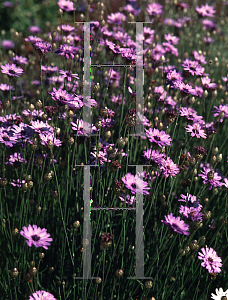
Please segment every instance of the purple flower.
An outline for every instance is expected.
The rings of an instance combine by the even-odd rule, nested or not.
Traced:
[[[2,40],[2,43],[1,43],[4,49],[9,50],[9,49],[13,49],[15,46],[15,44],[10,40]]]
[[[221,271],[220,267],[222,267],[222,260],[219,256],[218,258],[216,251],[212,248],[205,247],[207,248],[201,248],[202,253],[200,252],[198,252],[198,258],[203,261],[201,264],[201,266],[206,267],[209,273],[220,273]]]
[[[42,229],[36,225],[31,226],[30,224],[28,227],[29,228],[24,227],[21,229],[24,229],[20,231],[20,234],[26,238],[28,240],[26,241],[29,247],[30,247],[33,245],[36,247],[42,247],[47,250],[49,248],[46,246],[50,246],[50,242],[54,240],[51,238],[49,233],[47,233],[47,229],[44,228]]]
[[[166,179],[170,174],[171,177],[175,177],[179,172],[179,168],[177,166],[172,160],[170,157],[165,158],[167,159],[162,159],[159,164],[160,170],[161,170],[163,175],[165,175]]]
[[[202,20],[203,29],[206,30],[211,30],[209,31],[217,30],[217,26],[216,23],[208,19],[203,19],[205,20]]]
[[[205,56],[201,53],[202,54],[198,54],[200,53],[194,50],[193,53],[195,60],[202,64],[206,64],[207,63],[205,59]]]
[[[60,28],[62,28],[63,31],[68,33],[73,31],[75,28],[74,27],[69,25],[70,24],[65,25],[67,24],[63,24]]]
[[[70,1],[63,0],[59,0],[58,4],[60,8],[61,9],[68,12],[71,11],[72,11],[76,10],[73,5],[74,5],[74,3]]]
[[[12,61],[16,63],[17,64],[28,64],[28,62],[27,58],[22,56],[17,56],[16,54],[16,56],[12,58]]]
[[[164,37],[168,43],[169,42],[170,44],[177,45],[178,44],[179,38],[175,36],[173,36],[169,33],[166,35],[165,33]]]
[[[77,131],[77,136],[81,135],[88,136],[88,132],[89,134],[92,130],[95,131],[96,129],[96,127],[94,126],[91,127],[91,124],[87,123],[89,122],[84,121],[81,119],[82,120],[77,119],[76,123],[72,122],[71,121],[72,129],[72,130]]]
[[[182,206],[182,204],[179,208],[179,213],[183,215],[184,219],[186,219],[193,222],[198,222],[203,220],[203,214],[199,211],[202,209],[192,207]]]
[[[33,45],[35,49],[41,57],[42,56],[45,54],[45,53],[53,51],[52,50],[52,45],[50,43],[43,41],[38,41],[34,44]]]
[[[41,144],[45,146],[46,147],[48,147],[49,140],[50,141],[53,143],[53,146],[59,147],[63,144],[62,143],[58,138],[57,140],[54,136],[54,132],[47,132],[46,134],[42,133],[39,134],[39,136],[41,140]]]
[[[18,143],[18,136],[16,135],[12,135],[12,137],[9,131],[10,130],[6,130],[3,128],[1,128],[0,133],[0,143],[5,144],[3,145],[12,147],[16,144]]]
[[[4,1],[3,4],[5,7],[9,8],[14,6],[14,3],[10,1]]]
[[[150,3],[146,9],[148,13],[150,16],[154,16],[159,15],[163,13],[163,6],[157,3]]]
[[[127,19],[125,15],[122,13],[118,12],[116,13],[112,13],[109,15],[108,15],[107,19],[107,23],[113,24],[122,25],[123,21],[126,21]]]
[[[167,216],[165,216],[165,221],[163,220],[160,221],[162,222],[169,226],[173,231],[178,233],[180,234],[189,235],[190,233],[188,232],[189,228],[189,225],[184,223],[184,221],[179,219],[181,218],[179,217],[174,217],[172,213],[171,213]]]
[[[67,78],[68,81],[71,81],[72,77],[73,78],[79,79],[78,74],[73,74],[69,71],[65,70],[67,71],[59,70],[59,73],[63,75],[62,76],[63,78]]]
[[[15,90],[13,86],[10,86],[6,84],[1,83],[0,86],[0,90],[3,92],[8,92],[11,88],[11,91],[14,91]]]
[[[183,84],[185,83],[181,81],[177,81],[174,83],[174,87],[180,90],[181,93],[183,97],[189,96],[187,95],[190,94],[194,96],[197,96],[197,94],[195,90],[192,86],[188,84]]]
[[[30,42],[33,44],[35,44],[37,42],[42,42],[42,39],[38,37],[34,36],[30,35],[32,36],[30,36],[27,38],[25,38],[25,41]]]
[[[146,135],[149,139],[149,141],[156,144],[161,148],[164,146],[168,146],[171,145],[171,141],[172,141],[169,135],[164,132],[166,131],[160,131],[157,129],[155,129],[149,128],[149,130],[145,129]]]
[[[214,13],[216,13],[216,12],[213,8],[213,6],[210,6],[206,3],[205,5],[201,5],[200,9],[197,5],[196,8],[197,9],[195,9],[200,16],[205,17],[214,17]]]
[[[130,189],[132,194],[136,194],[137,193],[145,195],[150,193],[149,192],[145,190],[149,190],[151,188],[147,186],[148,184],[148,183],[143,181],[138,175],[135,175],[135,176],[130,173],[128,173],[125,175],[126,176],[121,178],[124,184],[125,184],[128,189]]]
[[[218,86],[217,85],[216,83],[210,83],[211,79],[207,77],[201,77],[202,84],[204,88],[214,89]]]
[[[22,163],[27,161],[24,158],[24,153],[20,154],[22,153],[17,153],[16,151],[13,155],[11,154],[9,159],[8,162],[4,163],[7,165],[10,165],[15,167],[19,167],[21,164]]]
[[[79,49],[78,47],[68,46],[70,45],[64,44],[64,45],[60,45],[60,48],[55,51],[55,53],[59,54],[57,55],[61,55],[66,57],[66,59],[70,59],[68,58],[74,59],[75,54],[76,54]]]
[[[5,65],[1,65],[2,70],[1,72],[9,76],[10,77],[16,77],[14,76],[18,77],[23,73],[23,69],[19,67],[18,67],[14,64],[7,64],[4,66]]]
[[[43,290],[39,290],[41,291],[37,291],[29,296],[29,300],[56,300],[52,294]]]
[[[214,106],[215,110],[211,112],[215,112],[214,116],[217,117],[219,116],[220,120],[220,122],[223,122],[224,118],[228,118],[228,104],[224,105],[221,104],[221,105],[218,106],[220,107]]]
[[[203,129],[202,128],[201,124],[197,123],[192,124],[194,125],[186,125],[188,126],[184,128],[187,130],[185,131],[190,132],[192,137],[196,136],[197,138],[201,138],[201,137],[205,139],[206,139],[207,136],[206,135]]]
[[[214,187],[221,187],[225,184],[219,181],[223,178],[220,176],[219,176],[217,172],[214,172],[214,170],[210,168],[204,167],[203,168],[202,174],[200,174],[198,175],[204,179],[203,183],[206,184],[210,184],[209,189],[210,191],[214,185]]]
[[[71,94],[67,93],[67,91],[65,90],[61,90],[63,89],[56,90],[53,86],[53,91],[48,93],[51,94],[53,100],[55,100],[58,106],[62,106],[66,104],[70,101],[74,100],[74,96]]]
[[[37,26],[30,26],[29,29],[29,31],[33,34],[41,33],[42,32],[41,29]]]
[[[189,72],[192,76],[197,75],[202,76],[204,72],[205,69],[202,67],[201,66],[197,61],[193,61],[186,59],[182,64],[182,65],[184,69],[185,70],[189,71]]]
[[[127,203],[128,204],[132,205],[136,200],[136,196],[131,196],[127,194],[126,196],[126,200],[125,200],[123,195],[122,194],[123,197],[119,196],[119,199],[122,201]]]

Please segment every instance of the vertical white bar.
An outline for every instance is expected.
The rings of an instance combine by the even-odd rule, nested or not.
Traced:
[[[83,104],[84,102],[83,111],[83,131],[89,135],[91,134],[91,108],[87,107],[85,104],[90,101],[91,97],[91,92],[90,71],[91,66],[90,47],[90,22],[84,22],[84,64],[83,68],[84,72],[83,79]]]
[[[143,22],[136,22],[136,113],[138,116],[139,112],[142,116],[143,112],[144,103],[143,94],[144,79],[143,58],[143,41],[142,37],[144,36],[143,27]],[[145,133],[144,132],[144,128],[143,124],[139,123],[140,124],[136,124],[136,136],[140,136]]]
[[[141,194],[137,193],[137,189],[139,185],[136,179],[136,233],[135,231],[136,237],[135,235],[136,241],[136,267],[135,271],[136,277],[137,279],[144,278],[144,253],[143,232],[143,194]],[[143,172],[143,167],[142,165],[138,165],[137,167],[136,165],[136,175],[138,172],[141,173]],[[142,180],[141,176],[138,177]]]
[[[88,245],[84,245],[84,242],[83,245],[83,279],[91,279],[91,234],[90,213],[90,167],[91,166],[87,165],[83,167],[84,173],[84,188],[83,192],[84,208],[84,213],[83,234],[83,241],[86,242],[88,241]]]

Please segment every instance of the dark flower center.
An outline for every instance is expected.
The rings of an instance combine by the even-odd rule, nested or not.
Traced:
[[[14,74],[15,74],[15,71],[13,70],[9,70],[9,73]]]
[[[136,184],[134,182],[131,186],[133,186],[131,187],[135,189],[136,188]]]
[[[154,136],[155,141],[160,141],[160,137],[158,136]]]
[[[172,228],[175,229],[179,230],[179,226],[176,224],[172,224]]]
[[[40,237],[36,235],[32,235],[34,236],[31,236],[34,242],[35,241],[39,241],[40,239]]]
[[[9,141],[10,140],[9,137],[5,136],[3,138],[4,141]]]
[[[213,261],[213,259],[212,258],[208,258],[208,260],[211,264]]]

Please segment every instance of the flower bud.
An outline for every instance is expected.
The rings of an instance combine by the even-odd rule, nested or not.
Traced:
[[[12,270],[11,268],[10,275],[12,278],[16,278],[19,274],[19,272],[17,268],[13,268]]]
[[[153,285],[152,281],[146,281],[145,284],[146,289],[151,289]]]
[[[117,278],[121,278],[122,277],[124,273],[122,269],[118,269],[115,271],[115,275]]]

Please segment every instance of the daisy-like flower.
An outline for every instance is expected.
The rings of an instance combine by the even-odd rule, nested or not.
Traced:
[[[220,107],[214,106],[215,110],[211,112],[215,112],[214,117],[218,117],[219,115],[220,121],[221,122],[223,122],[224,118],[228,118],[228,104],[224,105],[221,104],[221,105],[218,106]]]
[[[205,59],[205,57],[201,52],[201,54],[195,50],[193,51],[193,55],[195,59],[195,60],[202,64],[206,64],[207,63]]]
[[[215,83],[211,83],[211,81],[210,83],[211,79],[207,77],[201,77],[202,84],[204,88],[211,89],[215,89],[217,88],[217,84]]]
[[[143,151],[143,155],[146,160],[153,164],[153,163],[155,164],[156,163],[160,163],[162,159],[166,158],[165,157],[165,154],[161,153],[158,151],[157,151],[150,149],[145,150],[147,151]]]
[[[24,226],[20,232],[20,234],[26,238],[27,239],[26,242],[30,248],[33,244],[36,247],[42,247],[47,250],[49,248],[46,246],[50,246],[50,242],[54,241],[52,240],[54,239],[50,238],[50,234],[48,232],[47,234],[47,229],[44,228],[42,229],[36,225],[31,226],[30,224],[28,227],[28,228]]]
[[[12,58],[12,62],[13,61],[17,64],[28,64],[28,61],[26,57],[16,55],[16,56]]]
[[[216,292],[216,296],[215,294],[211,293],[211,299],[218,300],[224,299],[221,297],[227,297],[228,299],[228,288],[226,291],[222,291],[224,290],[220,287],[219,290],[217,287],[215,291]]]
[[[5,65],[1,65],[2,70],[0,71],[3,73],[9,76],[10,77],[16,77],[14,76],[18,77],[23,73],[23,69],[19,67],[18,67],[14,64],[9,64],[9,63]]]
[[[66,44],[63,45],[60,45],[60,48],[55,51],[55,53],[59,54],[57,55],[61,55],[66,57],[66,59],[70,59],[68,58],[74,59],[74,57],[76,53],[79,49],[78,47],[74,47]]]
[[[197,96],[197,92],[195,90],[192,86],[188,84],[183,84],[185,83],[181,81],[177,81],[174,83],[174,87],[180,90],[182,96],[185,97],[189,95],[190,94],[194,96]]]
[[[222,260],[219,256],[218,258],[216,251],[212,248],[205,247],[207,248],[201,248],[202,253],[200,252],[198,252],[198,258],[203,261],[201,264],[201,266],[206,267],[209,273],[220,273],[221,271],[220,267],[222,267]]]
[[[58,4],[60,8],[61,9],[68,12],[71,11],[72,11],[76,10],[73,5],[75,4],[71,1],[61,0],[59,0]]]
[[[159,164],[160,169],[162,172],[162,174],[164,174],[166,178],[170,175],[171,177],[175,177],[179,172],[179,168],[177,166],[172,160],[170,157],[165,158],[167,159],[162,159],[160,163]]]
[[[167,216],[165,216],[165,221],[163,220],[160,221],[164,223],[167,225],[171,228],[171,230],[180,234],[188,235],[190,234],[188,230],[189,230],[189,225],[184,223],[184,221],[179,219],[181,218],[179,217],[174,217],[172,213],[171,213]]]
[[[37,291],[29,296],[29,300],[56,300],[56,298],[50,293],[43,290],[39,290],[41,291]]]
[[[187,59],[182,63],[183,68],[187,71],[193,76],[195,75],[202,76],[204,73],[205,68],[204,68],[196,61],[192,61]]]
[[[138,175],[135,175],[135,176],[130,173],[128,173],[125,175],[126,176],[121,178],[124,184],[125,184],[128,189],[130,189],[132,194],[136,194],[136,193],[145,195],[150,193],[147,190],[151,189],[148,187],[148,183],[143,181]]]
[[[79,79],[78,74],[73,74],[69,71],[65,70],[59,70],[59,72],[62,76],[63,78],[67,78],[68,81],[71,81],[72,77],[73,78]]]
[[[157,3],[150,3],[147,8],[148,9],[146,9],[148,13],[150,16],[154,16],[159,15],[163,13],[163,6]]]
[[[219,176],[217,172],[214,172],[214,170],[210,168],[206,167],[203,167],[203,169],[202,174],[200,174],[198,175],[204,179],[203,183],[206,184],[210,184],[209,189],[210,191],[214,185],[214,187],[221,187],[225,184],[219,181],[223,178],[220,176]]]
[[[202,128],[201,124],[197,123],[192,124],[194,125],[186,125],[188,126],[184,128],[187,130],[185,131],[190,132],[192,137],[196,136],[197,138],[201,138],[201,137],[205,139],[206,139],[206,135],[203,129]]]
[[[171,140],[172,142],[170,135],[166,134],[165,131],[160,131],[157,129],[155,129],[149,128],[149,130],[145,129],[146,135],[149,139],[149,141],[156,144],[161,148],[164,146],[168,146],[171,145]]]
[[[213,7],[214,6],[210,6],[206,3],[205,5],[201,5],[200,9],[197,5],[196,8],[197,9],[195,9],[200,16],[205,17],[214,17],[214,13],[216,13],[216,12]]]

